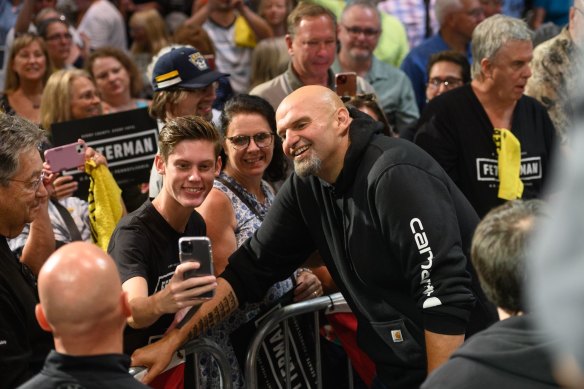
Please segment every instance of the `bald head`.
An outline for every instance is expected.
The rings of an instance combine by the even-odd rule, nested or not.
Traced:
[[[351,120],[348,110],[344,106],[340,98],[330,89],[316,85],[310,85],[298,89],[286,97],[281,103],[276,112],[277,128],[277,133],[283,140],[284,153],[294,161],[295,172],[302,177],[314,175],[330,183],[334,183],[343,165],[344,157],[349,144],[348,130]]]
[[[318,104],[319,109],[326,109],[321,113],[328,112],[332,112],[338,108],[345,107],[339,96],[332,90],[326,87],[318,85],[307,85],[309,86],[304,86],[290,93],[280,104],[276,112],[276,117],[277,119],[285,114],[286,111],[293,107],[313,107]]]
[[[101,334],[100,329],[111,332],[113,328],[122,328],[126,317],[123,312],[122,303],[123,295],[119,276],[114,261],[102,250],[94,244],[83,242],[73,242],[62,247],[51,255],[39,273],[38,286],[40,301],[46,322],[54,336],[63,338],[80,336],[97,333]]]

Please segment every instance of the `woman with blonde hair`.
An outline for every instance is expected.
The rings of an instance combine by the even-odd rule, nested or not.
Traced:
[[[27,33],[14,40],[6,69],[6,78],[4,94],[0,98],[0,109],[6,113],[23,117],[35,123],[40,123],[40,109],[42,92],[49,75],[49,64],[47,50],[42,38],[34,34]]]
[[[152,92],[149,81],[146,76],[146,70],[154,55],[162,49],[170,44],[170,38],[163,19],[156,9],[150,9],[136,12],[130,17],[129,23],[130,33],[133,40],[130,50],[131,57],[143,78],[143,91],[142,95],[149,96]]]
[[[250,89],[264,82],[272,79],[285,72],[288,66],[290,59],[285,41],[282,37],[263,39],[256,46],[252,55],[251,66],[251,74]]]
[[[258,9],[258,13],[262,18],[266,20],[272,29],[275,37],[284,37],[287,32],[287,18],[293,7],[291,0],[261,0]]]
[[[102,105],[95,86],[90,75],[86,71],[78,69],[71,69],[57,71],[50,76],[44,89],[42,96],[42,103],[40,108],[41,120],[41,125],[45,130],[50,132],[51,124],[95,116],[102,114]]]
[[[130,50],[133,54],[142,53],[148,53],[152,56],[165,46],[169,45],[170,39],[164,21],[156,9],[150,9],[136,12],[132,15],[129,21],[130,33],[133,39]]]

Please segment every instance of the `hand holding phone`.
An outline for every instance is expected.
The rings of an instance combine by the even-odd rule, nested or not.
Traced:
[[[85,153],[86,145],[82,141],[73,143],[49,149],[44,152],[45,160],[48,164],[52,172],[58,172],[66,170],[76,169],[80,166],[83,166],[85,162]]]
[[[343,73],[337,73],[335,77],[336,91],[338,96],[348,96],[352,97],[356,96],[357,90],[357,76],[355,72],[345,72]]]
[[[203,276],[214,275],[211,243],[208,237],[183,237],[179,239],[179,256],[181,263],[193,261],[199,263],[199,268],[195,270],[191,270],[184,273],[184,278],[186,279],[194,277],[199,277]],[[202,299],[209,299],[215,296],[215,289],[199,296]]]

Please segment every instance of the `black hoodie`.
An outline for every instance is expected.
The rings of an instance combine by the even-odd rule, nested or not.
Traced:
[[[555,388],[560,387],[553,378],[550,358],[548,354],[551,344],[550,337],[533,328],[531,315],[523,315],[509,318],[494,324],[489,328],[469,339],[460,349],[456,351],[448,362],[429,377],[423,385],[421,389],[455,389],[459,388],[488,389],[495,388],[534,389]]]
[[[378,126],[367,116],[353,109],[349,112],[353,118],[349,131],[350,141],[342,170],[335,184],[331,185],[313,176],[302,178],[294,174],[284,184],[260,228],[231,257],[223,276],[230,283],[240,303],[260,299],[270,285],[290,275],[317,248],[333,278],[347,300],[358,320],[357,342],[376,364],[380,380],[394,388],[410,388],[419,386],[426,376],[424,330],[442,334],[464,334],[469,320],[482,329],[490,323],[487,312],[477,322],[473,308],[476,300],[465,257],[478,219],[473,209],[442,168],[428,155],[412,143],[378,134]]]

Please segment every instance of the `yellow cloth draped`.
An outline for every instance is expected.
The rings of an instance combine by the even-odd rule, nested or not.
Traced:
[[[121,202],[121,190],[106,165],[97,165],[92,159],[85,162],[85,170],[91,177],[88,201],[90,225],[93,241],[101,248],[106,251],[109,243],[110,238],[118,222],[123,215],[123,208]]]
[[[519,141],[510,130],[503,128],[495,128],[493,136],[497,151],[498,157],[498,168],[499,186],[498,197],[502,199],[509,200],[518,199],[522,197],[524,186],[520,178],[521,162],[521,146]]]
[[[243,47],[254,48],[257,43],[255,34],[243,16],[239,15],[235,19],[234,34],[234,39],[236,46]]]

